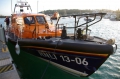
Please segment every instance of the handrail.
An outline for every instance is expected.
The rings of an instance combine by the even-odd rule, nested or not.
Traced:
[[[88,27],[102,20],[102,16],[101,14],[101,18],[97,21],[89,25]]]
[[[60,19],[60,16],[57,20],[57,23],[55,25],[55,37],[57,37],[57,26]]]
[[[76,27],[79,27],[89,23],[94,21],[96,19],[96,15],[95,15],[93,20],[88,22],[88,21]],[[88,20],[88,16],[86,16],[87,18]]]
[[[55,37],[57,37],[57,26],[59,21],[61,17],[67,17],[71,16],[75,18],[75,23],[74,27],[70,27],[73,28],[74,28],[74,39],[75,41],[76,31],[78,29],[75,29],[84,25],[86,25],[86,35],[87,33],[88,27],[92,25],[97,23],[97,22],[101,21],[101,20],[104,14],[105,15],[107,14],[105,13],[91,13],[89,14],[84,14],[72,15],[64,16],[60,16],[57,21],[55,31]],[[87,22],[80,24],[78,27],[78,23],[81,18],[82,17],[86,17],[87,19],[88,20],[88,17],[94,17],[91,21],[85,21]],[[100,19],[96,21],[95,22],[96,16],[100,16]],[[76,20],[77,16],[80,16],[80,19],[79,17],[77,22],[77,18]],[[92,22],[95,21],[94,23],[90,24],[88,24]]]
[[[77,26],[73,27],[73,28],[76,28],[81,26],[93,22],[96,19],[96,16],[101,16],[101,18],[100,18],[101,19],[89,25],[90,26],[98,22],[101,20],[103,15],[105,15],[106,13],[90,13],[90,14],[68,15],[68,16],[60,16],[57,21],[56,26],[58,25],[59,20],[61,17],[68,17],[68,16],[73,16],[75,19],[77,16],[81,16],[78,20],[77,22],[77,25],[78,25],[78,23],[81,17],[94,17],[94,19],[92,19],[92,21],[89,21],[89,22],[88,21],[76,27]],[[71,28],[72,28],[72,27]]]
[[[35,22],[35,26],[34,29],[32,33],[32,38],[36,38],[37,37],[36,33],[36,29],[37,27]],[[34,35],[35,35],[35,36],[34,37]]]

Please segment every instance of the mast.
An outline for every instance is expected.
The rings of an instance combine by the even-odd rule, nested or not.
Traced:
[[[38,0],[37,1],[37,14],[38,12]]]
[[[11,1],[11,15],[12,13],[12,0]]]

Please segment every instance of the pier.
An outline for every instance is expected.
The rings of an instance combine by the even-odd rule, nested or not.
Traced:
[[[11,62],[13,61],[9,51],[5,42],[5,37],[4,39],[5,35],[2,27],[0,27],[0,79],[20,79],[20,78],[17,71],[15,65]]]

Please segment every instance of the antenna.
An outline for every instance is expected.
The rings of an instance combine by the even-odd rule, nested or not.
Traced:
[[[38,12],[38,0],[37,1],[37,14]]]
[[[12,0],[11,1],[11,15],[12,13]]]

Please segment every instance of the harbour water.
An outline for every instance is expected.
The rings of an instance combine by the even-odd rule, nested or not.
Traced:
[[[117,46],[117,50],[115,54],[111,55],[105,62],[95,73],[88,77],[81,77],[78,79],[120,79],[120,21],[111,21],[108,19],[101,19],[103,20],[98,23],[90,27],[90,28],[92,31],[91,30],[91,35],[94,35],[106,38],[106,39],[115,38]],[[21,59],[21,61],[27,62],[28,66],[31,63],[35,64],[37,66],[33,67],[37,69],[38,67],[38,71],[36,72],[34,72],[34,70],[33,68],[32,70],[34,73],[35,74],[28,74],[25,76],[30,75],[35,75],[37,73],[37,74],[41,73],[41,71],[39,71],[40,64],[37,64],[38,61],[33,61],[29,62],[29,60],[27,60]],[[0,18],[0,24],[4,25],[5,24],[4,22],[4,18]],[[27,77],[21,75],[22,73],[26,73],[24,72],[21,73],[20,71],[20,75],[22,76],[22,79],[28,79],[30,78],[25,78]],[[38,74],[36,77],[37,78],[32,78],[35,79],[40,79],[41,77],[40,78]],[[63,79],[71,79],[68,77],[64,77],[66,78],[63,77]],[[68,20],[66,17],[66,21],[69,21],[71,20]],[[55,74],[61,76],[61,74],[57,74],[57,73]],[[72,32],[72,30],[69,30],[69,32]],[[25,68],[29,67],[25,65],[25,64],[23,65],[27,67]],[[48,74],[50,73],[45,73]],[[34,66],[33,64],[32,66]],[[52,79],[51,77],[50,79]]]

